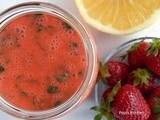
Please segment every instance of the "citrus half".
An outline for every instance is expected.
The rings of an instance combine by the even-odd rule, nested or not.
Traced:
[[[160,0],[75,0],[75,2],[80,13],[86,22],[95,28],[103,32],[115,34],[128,34],[136,32],[145,28],[154,23],[157,19],[158,18],[160,18]]]

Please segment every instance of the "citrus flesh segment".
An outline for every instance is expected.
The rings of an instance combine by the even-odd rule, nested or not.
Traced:
[[[159,18],[160,18],[160,0],[75,0],[77,7],[85,21],[92,26],[97,29],[104,32],[115,34],[127,34],[139,31],[147,27],[153,23]]]

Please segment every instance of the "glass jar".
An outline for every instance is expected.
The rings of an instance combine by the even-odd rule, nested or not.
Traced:
[[[54,119],[63,115],[71,110],[76,107],[85,100],[92,90],[95,84],[98,71],[98,64],[97,49],[94,41],[91,34],[89,32],[80,21],[75,18],[74,16],[62,9],[53,4],[40,2],[28,2],[30,3],[25,3],[16,5],[12,7],[1,13],[0,14],[0,32],[4,29],[7,24],[19,17],[22,16],[29,14],[33,14],[46,13],[57,17],[69,23],[77,32],[80,36],[86,52],[87,64],[87,69],[85,73],[84,79],[82,84],[76,93],[70,98],[65,102],[58,106],[52,109],[53,108],[50,109],[39,111],[24,110],[24,109],[16,107],[8,102],[3,98],[1,92],[0,101],[0,109],[5,112],[16,117],[26,119],[41,119],[54,118]]]

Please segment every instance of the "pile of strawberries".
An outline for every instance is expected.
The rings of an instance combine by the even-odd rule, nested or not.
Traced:
[[[160,86],[157,85],[158,81],[160,81],[160,39],[153,39],[152,42],[148,42],[144,40],[140,42],[135,43],[127,52],[128,53],[122,57],[126,59],[127,59],[127,63],[122,60],[118,61],[110,61],[106,62],[106,64],[102,66],[103,65],[100,66],[98,78],[102,80],[103,80],[104,84],[106,84],[110,86],[110,88],[106,90],[103,94],[101,98],[101,105],[99,106],[92,107],[91,109],[96,111],[99,113],[95,116],[94,120],[101,120],[103,116],[109,120],[160,120]]]

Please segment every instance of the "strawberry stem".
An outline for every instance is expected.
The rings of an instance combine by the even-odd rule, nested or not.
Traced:
[[[124,60],[130,52],[134,51],[135,50],[139,49],[140,45],[144,40],[145,39],[142,40],[139,42],[134,43],[127,52],[127,53],[121,56],[120,55],[121,60]]]
[[[131,75],[132,74],[134,78],[134,86],[138,86],[138,85],[142,86],[143,84],[148,85],[149,84],[148,79],[150,78],[151,74],[148,70],[144,68],[145,69],[141,69],[139,68],[137,69],[133,71],[132,71]]]
[[[129,53],[135,50],[139,49],[140,43],[142,43],[144,40],[141,41],[133,44],[129,50],[127,52]]]
[[[160,114],[157,115],[157,120],[160,120]]]
[[[107,119],[108,120],[115,120],[114,116],[112,114],[111,107],[112,101],[113,103],[114,98],[116,95],[121,86],[121,82],[119,80],[116,85],[112,88],[112,90],[109,94],[107,98],[108,99],[103,100],[105,99],[102,99],[101,104],[100,106],[95,106],[90,109],[93,110],[97,112],[98,112],[100,113],[96,115],[94,119],[95,120],[101,120],[102,116],[106,117]]]
[[[108,73],[107,74],[108,68],[106,65],[102,65],[102,63],[100,63],[100,65],[98,75],[98,79],[97,77],[98,81],[101,80],[103,81],[101,82],[107,82],[105,79],[111,75]]]
[[[160,97],[155,97],[154,100],[156,104],[156,105],[152,107],[152,111],[155,113],[160,113]]]
[[[147,49],[147,56],[151,55],[152,53],[155,57],[159,54],[160,44],[160,38],[156,38],[152,40],[154,41],[152,43],[151,41]]]
[[[157,104],[159,104],[160,106],[160,97],[155,97],[154,100],[156,103]]]
[[[97,114],[94,118],[94,120],[101,120],[102,118],[102,114]]]
[[[152,107],[152,111],[155,113],[160,113],[160,105],[159,105]]]

